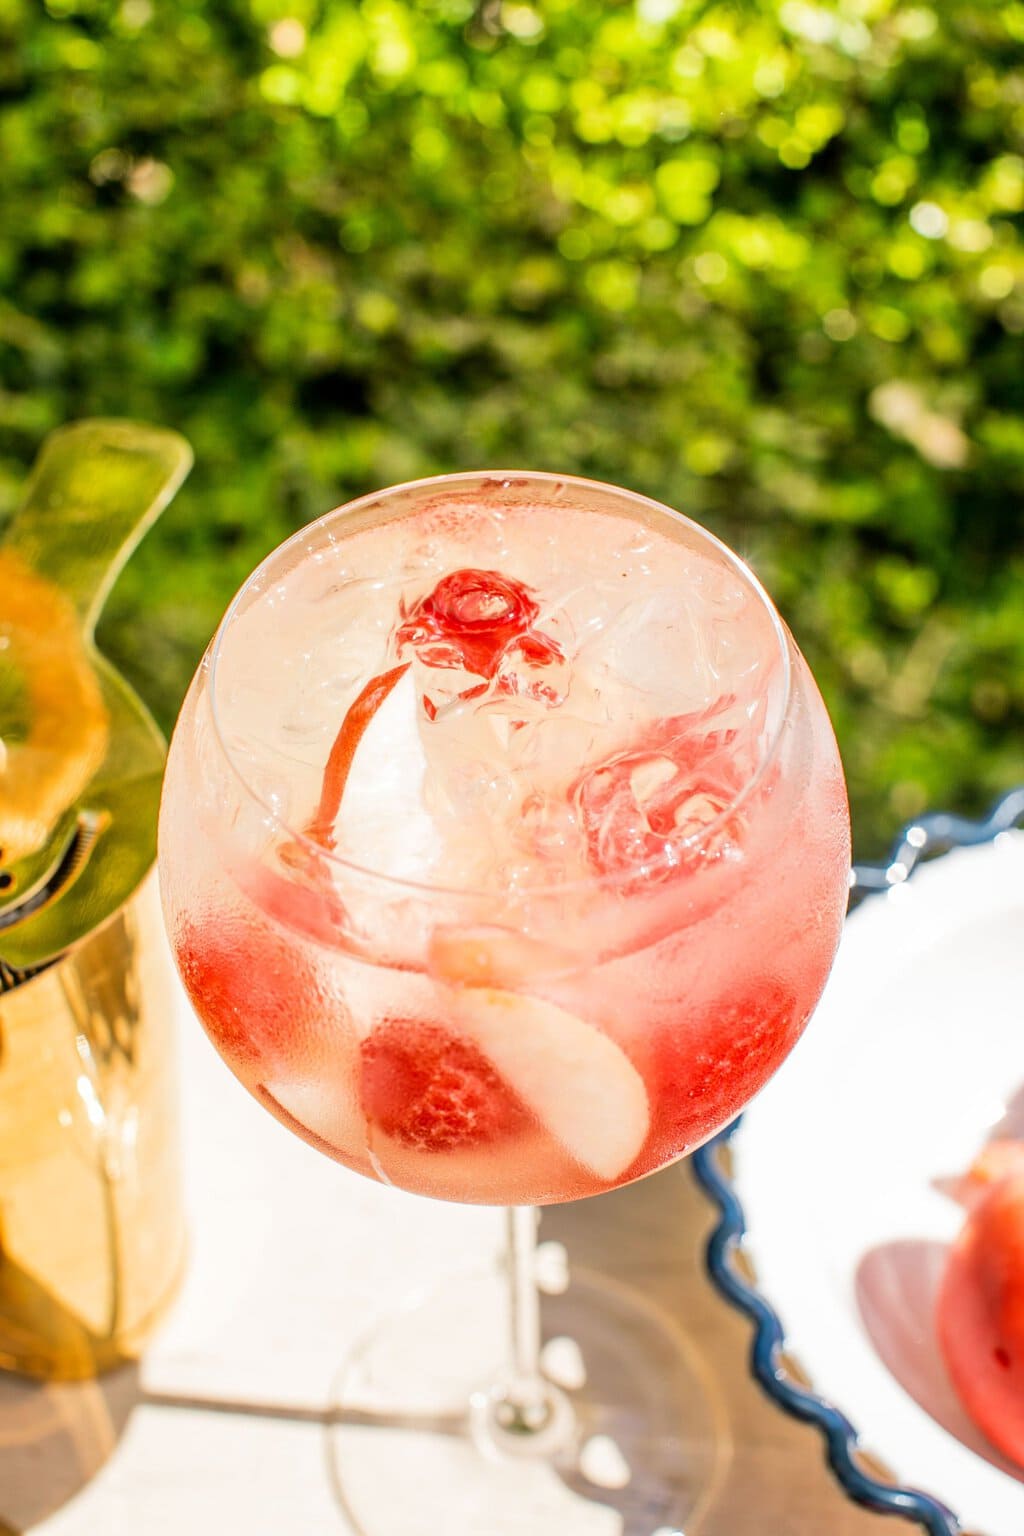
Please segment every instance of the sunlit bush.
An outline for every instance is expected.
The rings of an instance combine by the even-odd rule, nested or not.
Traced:
[[[863,0],[740,3],[412,0],[177,0],[0,0],[0,509],[12,505],[25,466],[48,428],[84,413],[133,414],[180,426],[198,453],[195,475],[121,582],[103,638],[169,724],[200,649],[234,587],[262,554],[299,523],[365,487],[455,467],[522,465],[582,472],[651,492],[707,522],[753,559],[781,604],[828,693],[847,761],[862,849],[875,849],[896,822],[933,803],[978,807],[1024,774],[1024,542],[1020,510],[1024,479],[1024,3]]]

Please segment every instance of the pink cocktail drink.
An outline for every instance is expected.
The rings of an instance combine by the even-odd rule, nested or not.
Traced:
[[[545,1204],[598,1193],[648,1174],[699,1145],[737,1113],[789,1053],[819,998],[838,940],[849,862],[847,804],[832,729],[805,663],[750,573],[710,536],[665,508],[584,481],[466,476],[396,490],[320,519],[274,554],[240,593],[191,689],[171,748],[161,825],[161,875],[172,943],[187,990],[212,1040],[242,1083],[293,1131],[359,1173],[439,1198],[494,1204]]]

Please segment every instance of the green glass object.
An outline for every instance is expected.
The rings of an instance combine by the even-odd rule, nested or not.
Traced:
[[[153,864],[165,744],[149,713],[125,680],[95,649],[94,629],[106,596],[132,550],[176,492],[193,462],[184,438],[168,430],[117,420],[90,420],[64,427],[47,438],[20,504],[0,544],[0,986],[59,957],[119,911]]]
[[[82,1378],[138,1357],[183,1273],[185,1245],[178,1145],[173,986],[161,929],[153,865],[165,744],[150,715],[124,679],[95,649],[94,628],[106,596],[126,558],[180,485],[192,462],[188,445],[173,432],[123,421],[96,420],[68,426],[47,439],[0,550],[0,1368],[51,1378]]]

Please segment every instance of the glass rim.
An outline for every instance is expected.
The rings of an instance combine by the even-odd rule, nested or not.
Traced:
[[[793,674],[788,632],[769,594],[751,567],[719,537],[687,515],[651,497],[611,483],[574,475],[523,469],[480,469],[439,474],[396,483],[344,502],[304,524],[266,554],[240,585],[222,616],[210,646],[208,666],[210,712],[216,746],[248,799],[259,806],[268,820],[317,861],[347,872],[361,881],[407,895],[523,902],[580,890],[618,889],[676,866],[680,856],[710,842],[757,789],[777,755],[791,701]],[[480,484],[500,482],[574,488],[640,506],[685,526],[726,562],[754,594],[768,617],[782,668],[782,688],[778,713],[755,771],[748,777],[726,807],[696,832],[670,845],[667,840],[658,855],[613,871],[506,888],[454,885],[393,875],[358,863],[322,845],[301,829],[292,827],[249,782],[224,739],[218,711],[217,670],[223,640],[241,604],[270,566],[338,516],[350,516],[396,497],[453,486]]]

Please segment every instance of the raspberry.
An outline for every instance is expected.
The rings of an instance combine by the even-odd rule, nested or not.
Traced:
[[[375,1030],[361,1045],[360,1093],[365,1114],[387,1135],[422,1152],[442,1152],[487,1145],[506,1139],[523,1129],[529,1117],[521,1102],[476,1046],[439,1026],[416,1020],[389,1020]]]
[[[175,951],[179,972],[193,1006],[217,1049],[232,1063],[252,1064],[301,1058],[304,1029],[303,1023],[320,999],[320,986],[313,966],[295,943],[261,922],[212,913],[201,923],[185,922],[176,938]]]
[[[726,997],[703,1015],[686,1018],[664,1030],[656,1046],[652,1100],[656,1117],[657,1154],[653,1166],[700,1144],[738,1113],[777,1069],[801,1033],[811,1007],[802,1007],[794,989],[769,976],[733,998]]]

